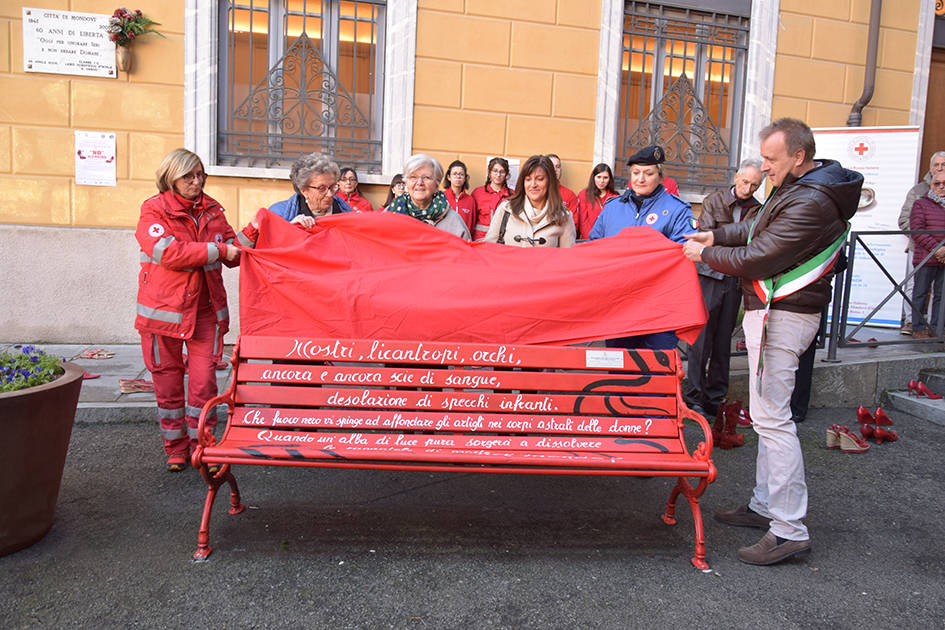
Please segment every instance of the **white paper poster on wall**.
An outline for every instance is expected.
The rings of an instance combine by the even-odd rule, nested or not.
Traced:
[[[79,131],[75,130],[75,180],[77,185],[104,186],[116,186],[116,133],[109,132]]]
[[[23,7],[22,11],[23,71],[101,77],[116,77],[115,45],[108,35],[109,15]]]
[[[918,181],[917,160],[919,148],[919,127],[843,127],[814,129],[817,157],[838,160],[844,167],[861,172],[864,177],[863,191],[858,210],[851,222],[851,232],[899,230],[898,217],[907,192]],[[859,323],[893,290],[893,285],[861,245],[857,243],[853,269],[848,322]],[[862,235],[861,239],[898,283],[905,277],[907,236],[897,235]],[[868,320],[868,325],[899,327],[903,300],[898,293]]]

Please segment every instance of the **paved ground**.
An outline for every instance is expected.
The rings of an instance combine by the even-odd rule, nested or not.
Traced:
[[[205,490],[196,472],[165,474],[156,426],[149,423],[79,424],[74,430],[54,528],[34,547],[0,559],[0,628],[175,627],[443,628],[647,628],[696,626],[734,628],[941,628],[945,617],[945,569],[939,548],[945,536],[945,508],[938,493],[945,428],[901,414],[893,416],[902,439],[856,456],[823,449],[824,427],[834,422],[855,423],[853,409],[815,409],[799,428],[807,459],[813,553],[808,559],[765,568],[742,565],[734,557],[737,547],[755,542],[761,531],[731,528],[707,519],[706,532],[712,573],[702,574],[688,564],[694,538],[689,509],[681,505],[677,527],[666,527],[658,518],[670,486],[669,480],[245,468],[236,470],[249,509],[236,517],[217,509],[210,532],[216,550],[206,564],[190,563]],[[745,447],[715,454],[720,475],[702,501],[706,512],[746,500],[752,483],[755,440],[751,434]]]

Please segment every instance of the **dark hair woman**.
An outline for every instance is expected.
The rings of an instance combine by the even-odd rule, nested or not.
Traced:
[[[598,163],[592,171],[586,189],[579,193],[579,206],[577,232],[579,239],[587,239],[594,224],[607,201],[612,198],[619,196],[615,189],[612,169],[605,163]]]
[[[477,210],[477,216],[474,227],[475,231],[473,236],[474,240],[481,240],[485,237],[492,217],[496,209],[503,199],[510,197],[512,192],[506,184],[510,170],[508,161],[501,157],[494,157],[489,162],[486,183],[472,191],[472,197],[476,200]]]
[[[339,189],[337,195],[351,207],[354,212],[372,212],[374,209],[371,203],[360,194],[358,178],[356,172],[350,167],[340,168]]]
[[[143,202],[135,235],[141,254],[135,326],[140,333],[144,363],[152,375],[161,434],[169,471],[178,472],[188,466],[189,452],[196,443],[198,421],[203,405],[218,393],[215,368],[221,357],[223,336],[228,330],[229,319],[226,294],[221,273],[221,263],[231,267],[239,265],[240,249],[233,243],[253,247],[259,233],[255,219],[237,235],[230,226],[219,203],[203,192],[207,174],[197,154],[182,148],[173,151],[164,158],[156,174],[158,193]],[[206,424],[212,428],[216,423],[216,414],[210,414]],[[188,358],[185,366],[183,352],[186,344]]]
[[[512,196],[502,202],[495,212],[484,240],[523,247],[543,246],[552,247],[571,247],[575,241],[575,231],[572,214],[562,202],[554,167],[548,156],[537,155],[529,158],[521,168],[515,191]]]
[[[454,160],[447,169],[442,184],[446,196],[452,209],[457,212],[466,224],[471,234],[473,233],[477,214],[477,207],[475,199],[465,192],[468,188],[468,174],[466,165],[461,160]]]
[[[389,185],[389,189],[387,197],[381,210],[386,210],[390,205],[393,200],[401,195],[405,192],[405,182],[402,174],[399,173],[394,175]]]

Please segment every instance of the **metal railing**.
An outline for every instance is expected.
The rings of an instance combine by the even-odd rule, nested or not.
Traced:
[[[925,258],[900,282],[893,277],[878,256],[862,238],[864,236],[886,236],[900,234],[908,236],[915,234],[934,234],[941,235],[942,231],[922,230],[918,231],[904,230],[851,232],[846,246],[847,268],[835,277],[828,350],[826,361],[836,362],[837,350],[842,347],[863,346],[853,338],[880,310],[884,305],[898,293],[904,298],[909,309],[913,308],[912,296],[907,294],[904,289],[907,284],[932,256],[937,249],[945,245],[945,238],[941,239]],[[852,290],[853,274],[858,246],[862,249],[877,266],[894,288],[847,334],[849,308]],[[931,318],[937,321],[933,337],[920,339],[906,338],[869,342],[869,346],[915,344],[943,339],[943,326],[945,326],[945,300],[941,300],[938,315]],[[922,322],[928,330],[933,328],[925,316],[925,308],[920,308]],[[912,322],[914,326],[919,322]]]

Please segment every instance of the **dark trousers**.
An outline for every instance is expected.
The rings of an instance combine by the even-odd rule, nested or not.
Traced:
[[[913,307],[912,321],[913,325],[913,331],[919,331],[927,328],[923,318],[923,314],[920,310],[926,303],[930,289],[934,294],[931,313],[931,326],[934,332],[937,328],[942,298],[943,282],[945,278],[945,267],[939,266],[928,266],[928,260],[926,265],[918,269],[914,277],[914,285],[912,297]]]
[[[727,394],[729,385],[729,371],[732,337],[737,318],[741,296],[737,279],[732,277],[717,279],[700,275],[699,279],[708,313],[708,320],[695,343],[689,348],[687,377],[689,386],[685,394],[690,403],[699,404],[709,415],[714,415]]]
[[[806,350],[799,357],[798,366],[795,377],[795,385],[792,395],[790,405],[793,419],[805,419],[807,414],[811,395],[813,370],[815,359],[815,353],[818,346],[823,343],[826,333],[826,306],[821,316],[820,327],[814,339]]]
[[[664,332],[660,332],[605,340],[605,346],[614,348],[633,349],[670,350],[677,348],[678,338],[671,330]]]

